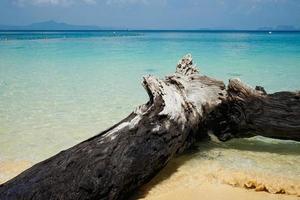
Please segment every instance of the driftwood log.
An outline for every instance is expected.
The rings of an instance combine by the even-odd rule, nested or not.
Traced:
[[[0,199],[71,199],[122,199],[132,191],[155,175],[168,161],[173,155],[186,149],[194,142],[201,121],[208,112],[221,103],[219,97],[225,95],[225,85],[221,82],[198,74],[197,69],[193,66],[191,57],[187,56],[180,61],[174,75],[166,77],[163,81],[152,76],[143,77],[143,85],[149,96],[149,102],[140,106],[124,120],[96,136],[54,156],[32,167],[0,187]]]
[[[124,199],[135,189],[150,180],[158,171],[164,167],[174,154],[179,153],[190,147],[197,138],[206,137],[209,131],[214,133],[219,139],[224,141],[236,137],[248,137],[255,134],[276,138],[300,140],[300,93],[284,92],[267,95],[261,86],[255,90],[236,79],[230,80],[228,87],[221,81],[200,75],[193,63],[191,56],[187,55],[179,61],[174,75],[168,76],[164,79],[159,79],[152,76],[144,77],[142,83],[149,96],[149,101],[145,104],[140,106],[122,121],[105,131],[32,167],[6,183],[0,185],[0,200],[23,199],[57,199],[61,200],[90,199]]]
[[[206,127],[214,133],[222,142],[237,137],[249,137],[259,135],[271,138],[300,141],[300,92],[279,92],[272,94],[267,94],[263,87],[257,85],[255,90],[238,79],[230,79],[227,88],[227,97],[214,111],[209,114],[206,121]]]

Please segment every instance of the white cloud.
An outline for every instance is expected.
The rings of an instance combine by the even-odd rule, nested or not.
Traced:
[[[106,3],[110,5],[113,4],[148,4],[149,2],[149,0],[107,0]]]
[[[14,3],[18,5],[22,5],[22,6],[27,4],[36,5],[51,5],[64,6],[71,5],[75,3],[80,3],[91,4],[95,4],[96,2],[96,0],[15,0]]]
[[[104,0],[104,2],[108,5],[116,5],[123,6],[136,4],[150,6],[150,5],[163,6],[167,5],[167,4],[169,0]]]
[[[84,2],[88,4],[96,4],[97,3],[96,0],[81,0]]]
[[[63,6],[67,6],[76,4],[81,3],[89,5],[99,4],[103,3],[109,5],[131,5],[135,4],[148,5],[153,5],[151,4],[160,5],[166,5],[168,0],[13,0],[12,2],[17,5],[21,6],[28,5],[33,5],[37,6],[42,5]]]

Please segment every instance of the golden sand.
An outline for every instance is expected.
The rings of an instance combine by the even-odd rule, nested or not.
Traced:
[[[187,162],[194,162],[191,160],[182,164],[182,160],[177,158],[171,162],[149,183],[141,188],[139,192],[132,197],[132,199],[159,200],[194,200],[198,199],[205,200],[233,200],[237,199],[250,200],[293,200],[300,199],[300,185],[298,181],[277,177],[271,177],[252,173],[232,172],[222,169],[220,166],[216,167],[214,163],[208,161],[200,166],[196,166]]]
[[[295,196],[281,195],[275,194],[271,194],[263,192],[254,192],[250,190],[240,189],[242,188],[237,188],[222,184],[212,184],[206,183],[201,185],[201,187],[195,188],[184,188],[184,186],[180,188],[174,188],[170,191],[158,194],[150,193],[145,196],[140,198],[146,200],[199,200],[238,200],[300,200]]]
[[[17,161],[9,161],[1,162],[0,160],[0,184],[5,182],[14,177],[31,166],[32,166],[32,163],[28,161],[23,160],[19,161],[21,160]]]

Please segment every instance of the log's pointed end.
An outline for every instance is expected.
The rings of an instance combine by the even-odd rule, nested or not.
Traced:
[[[176,73],[177,73],[187,76],[194,74],[198,74],[199,72],[196,66],[192,64],[194,63],[193,62],[192,55],[190,54],[185,55],[180,61],[179,59],[179,61],[176,68]]]

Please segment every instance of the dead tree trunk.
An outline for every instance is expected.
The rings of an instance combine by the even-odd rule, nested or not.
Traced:
[[[18,176],[0,186],[0,200],[20,199],[57,199],[61,200],[90,199],[121,199],[125,197],[132,191],[155,175],[169,160],[173,155],[186,149],[192,144],[207,114],[221,103],[221,98],[226,95],[225,85],[221,82],[198,74],[197,70],[192,63],[192,59],[190,54],[181,60],[177,66],[176,73],[161,80],[150,76],[144,77],[143,85],[149,95],[149,102],[139,107],[125,119],[102,133],[35,165]]]
[[[258,86],[254,89],[243,83],[238,79],[230,79],[227,90],[227,98],[207,117],[206,126],[209,130],[211,130],[223,141],[237,137],[248,137],[256,135],[259,135],[272,138],[285,139],[300,141],[300,92],[279,92],[272,94],[267,94],[263,87]]]
[[[123,199],[136,188],[146,182],[156,174],[170,159],[175,154],[183,151],[191,145],[199,135],[205,135],[207,131],[213,131],[215,135],[224,141],[234,137],[247,137],[256,134],[275,138],[300,140],[300,93],[283,92],[267,95],[261,86],[255,90],[236,79],[230,80],[227,91],[223,82],[199,74],[192,63],[192,57],[188,55],[178,62],[176,73],[161,80],[151,76],[144,77],[143,85],[149,96],[149,102],[140,106],[126,118],[109,129],[83,142],[44,161],[35,165],[18,176],[0,186],[0,200],[23,199],[57,199],[61,200],[94,199]]]

